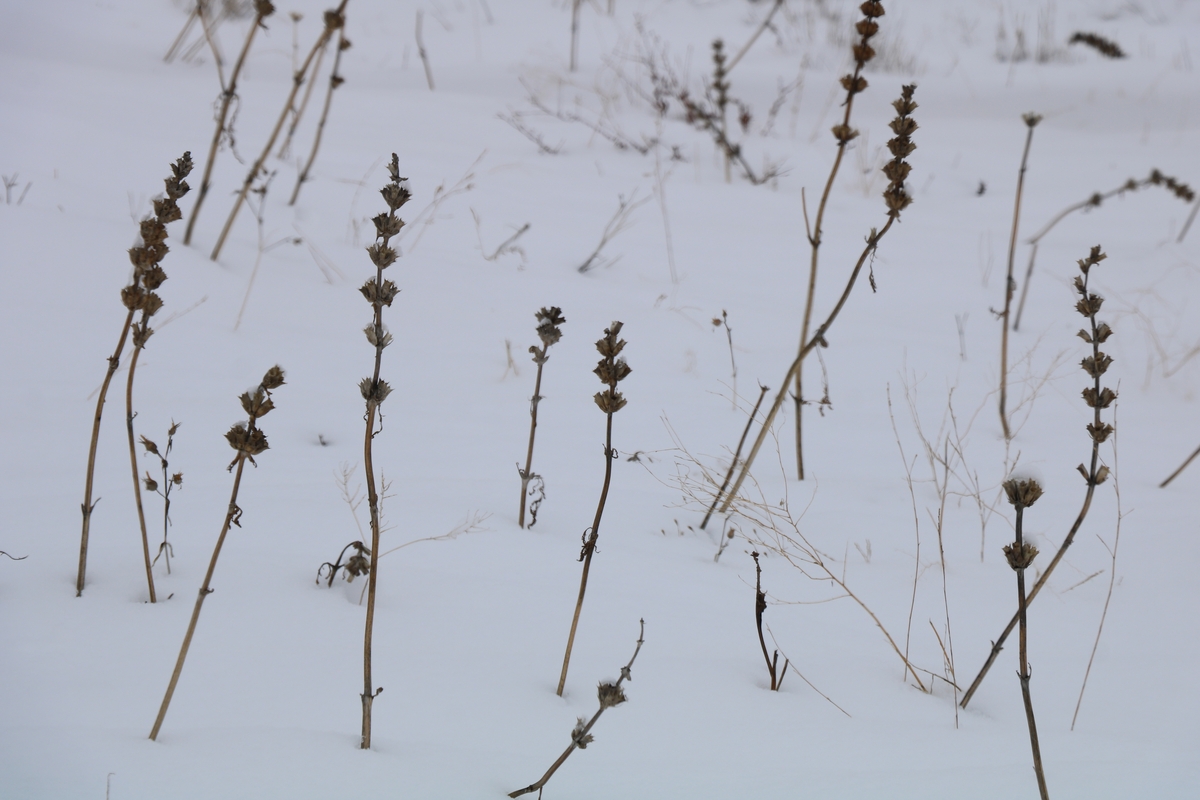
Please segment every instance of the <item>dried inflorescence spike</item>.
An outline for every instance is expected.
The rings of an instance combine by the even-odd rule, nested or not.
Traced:
[[[1084,32],[1075,32],[1069,40],[1068,44],[1082,43],[1094,49],[1106,57],[1113,59],[1120,59],[1126,57],[1124,51],[1114,42],[1094,33]]]
[[[916,122],[910,115],[919,105],[913,100],[916,84],[902,86],[902,95],[892,103],[898,115],[889,124],[895,136],[886,144],[893,157],[882,169],[890,183],[883,193],[889,216],[898,218],[901,212],[911,204],[912,199],[905,189],[905,182],[912,168],[905,159],[917,148],[911,140],[911,135],[919,128]]]
[[[617,384],[630,374],[631,369],[624,360],[617,357],[626,345],[626,341],[618,337],[623,326],[623,322],[615,321],[605,331],[605,336],[596,342],[596,346],[602,357],[594,371],[603,383],[607,384],[608,388],[594,395],[594,400],[603,412],[611,415],[625,406],[627,402],[617,388]]]
[[[1100,411],[1110,406],[1117,398],[1117,392],[1100,385],[1100,379],[1107,371],[1113,362],[1112,357],[1101,351],[1098,346],[1112,336],[1114,330],[1106,323],[1097,322],[1096,316],[1103,304],[1103,298],[1089,290],[1090,269],[1104,260],[1106,256],[1098,245],[1091,248],[1088,257],[1077,262],[1081,273],[1074,280],[1075,287],[1080,296],[1075,308],[1090,321],[1090,330],[1080,330],[1078,335],[1092,345],[1092,353],[1081,360],[1081,367],[1093,380],[1093,384],[1082,391],[1082,395],[1088,406],[1095,409],[1093,421],[1086,426],[1095,449],[1115,432],[1113,426],[1100,420]],[[1093,449],[1093,474],[1080,464],[1080,472],[1090,484],[1097,485],[1107,477],[1108,471],[1106,467],[1096,467],[1096,450]]]
[[[562,331],[560,327],[566,320],[560,308],[556,306],[542,308],[534,314],[538,323],[536,332],[545,349],[561,340]]]
[[[1038,548],[1027,542],[1023,542],[1019,545],[1015,543],[1006,545],[1002,549],[1011,568],[1015,570],[1022,570],[1028,568],[1039,553]]]
[[[1044,493],[1039,483],[1033,478],[1021,480],[1017,479],[1009,479],[1003,483],[1003,487],[1010,504],[1019,509],[1027,508],[1033,505]]]

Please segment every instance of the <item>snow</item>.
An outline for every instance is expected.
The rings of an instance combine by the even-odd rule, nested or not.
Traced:
[[[75,597],[81,495],[96,392],[119,331],[128,250],[171,162],[188,149],[197,162],[183,214],[194,206],[219,92],[210,51],[164,63],[189,4],[62,1],[9,7],[0,34],[0,168],[14,186],[0,209],[0,336],[6,344],[1,399],[0,551],[0,609],[0,798],[500,797],[537,779],[567,745],[576,718],[596,711],[596,682],[615,679],[647,624],[624,704],[609,711],[546,786],[546,798],[1005,798],[1036,795],[1013,637],[968,708],[957,711],[937,637],[952,633],[955,679],[965,689],[1014,610],[1014,578],[1001,553],[1015,517],[998,487],[1013,468],[1037,476],[1047,493],[1023,518],[1044,567],[1079,512],[1086,488],[1074,467],[1091,456],[1072,280],[1092,244],[1109,254],[1092,275],[1110,325],[1118,437],[1100,450],[1116,477],[1101,485],[1077,540],[1030,611],[1031,684],[1049,787],[1055,798],[1183,797],[1200,787],[1197,465],[1162,490],[1157,486],[1200,442],[1196,423],[1200,230],[1177,242],[1190,207],[1154,186],[1066,218],[1041,244],[1021,329],[1009,340],[1014,439],[1005,444],[996,411],[1003,285],[1026,112],[1038,112],[1020,218],[1022,240],[1067,206],[1157,169],[1194,185],[1200,178],[1193,51],[1200,52],[1200,8],[1190,2],[888,2],[869,88],[856,98],[852,124],[862,132],[843,162],[826,214],[815,315],[827,315],[871,229],[885,223],[881,149],[901,84],[917,83],[911,205],[871,261],[877,293],[861,277],[822,351],[833,409],[805,412],[807,480],[796,481],[790,400],[744,494],[790,512],[804,534],[922,670],[923,694],[864,609],[768,550],[762,560],[770,634],[816,691],[792,671],[772,694],[754,626],[754,549],[773,537],[745,522],[715,563],[722,519],[699,531],[703,512],[678,483],[725,470],[761,383],[776,391],[797,346],[809,261],[800,192],[812,216],[830,167],[856,8],[846,1],[792,0],[731,75],[732,92],[754,111],[743,146],[751,165],[783,164],[783,175],[761,187],[725,174],[713,142],[672,108],[662,121],[639,95],[650,87],[635,54],[656,47],[699,95],[717,35],[736,53],[769,8],[742,0],[618,0],[581,6],[580,70],[568,72],[570,4],[546,0],[350,1],[342,75],[312,179],[288,208],[297,161],[275,159],[260,232],[245,207],[217,264],[208,258],[248,164],[258,155],[290,86],[294,28],[301,52],[317,36],[322,3],[288,0],[257,38],[240,85],[236,154],[223,149],[191,247],[173,222],[157,332],[138,363],[136,431],[162,444],[172,420],[181,422],[170,464],[186,476],[171,498],[172,574],[156,566],[157,604],[148,603],[123,430],[124,370],[109,391],[100,442],[86,590]],[[317,568],[361,534],[337,483],[344,464],[362,484],[362,379],[372,368],[359,285],[375,272],[364,254],[393,151],[414,193],[392,278],[403,291],[383,318],[396,342],[384,352],[382,375],[392,386],[374,459],[390,485],[382,551],[424,539],[381,558],[374,632],[374,748],[358,750],[364,583],[315,584]],[[147,740],[229,499],[227,429],[242,416],[236,398],[277,362],[288,374],[263,425],[271,444],[241,483],[242,527],[231,530],[159,741]],[[613,319],[625,322],[628,405],[614,416],[614,472],[564,697],[554,695],[579,581],[579,537],[592,521],[603,475],[604,415],[595,408],[594,343]],[[548,494],[531,531],[515,522],[534,374],[535,310],[557,304],[568,319],[545,367],[534,463]],[[921,435],[938,449],[959,446],[944,511],[945,599],[934,519],[940,504]],[[622,198],[649,199],[602,251],[607,264],[579,274]],[[551,109],[581,114],[655,150],[619,149],[583,125],[535,112],[529,92]],[[1066,40],[1077,29],[1116,39],[1130,57],[1113,62]],[[1113,573],[1118,519],[1121,526],[1111,601],[1076,723],[1071,723]],[[322,76],[292,150],[307,155],[325,85]],[[437,88],[429,91],[412,36],[417,8]],[[497,116],[515,114],[561,153],[550,155]],[[237,18],[217,33],[231,61],[249,21]],[[781,85],[800,79],[766,136],[761,131]],[[162,527],[159,498],[145,495],[152,547]],[[519,252],[483,259],[527,222]],[[821,365],[807,360],[806,392],[819,397]],[[1018,28],[1035,59],[1009,60]],[[735,391],[722,312],[727,312],[737,368]],[[1028,246],[1016,248],[1017,281],[1023,283]],[[988,525],[967,485],[976,475]],[[259,261],[241,326],[233,327]]]

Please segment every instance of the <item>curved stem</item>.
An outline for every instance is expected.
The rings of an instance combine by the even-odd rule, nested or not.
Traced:
[[[136,368],[142,347],[136,345],[130,363],[126,392],[126,425],[131,469],[143,551],[150,603],[156,603],[156,597],[144,510],[142,500],[141,485],[138,473],[138,467],[134,429],[134,414],[132,404],[132,395]],[[143,315],[142,325],[145,325],[147,318]]]

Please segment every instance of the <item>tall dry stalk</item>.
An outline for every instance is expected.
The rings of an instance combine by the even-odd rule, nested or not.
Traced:
[[[1034,129],[1042,118],[1039,114],[1027,113],[1022,118],[1027,127],[1027,134],[1019,171],[1007,264],[1004,309],[1000,316],[1002,327],[999,403],[999,413],[1006,441],[1012,438],[1006,407],[1007,396],[1008,347],[1011,305],[1016,286],[1013,273],[1024,178]]]
[[[217,121],[197,198],[185,232],[184,245],[190,244],[195,224],[211,184],[211,177],[220,143],[227,136],[232,142],[232,132],[227,125],[231,108],[237,96],[237,83],[255,34],[260,27],[265,28],[264,20],[276,11],[270,0],[254,0],[255,16],[227,85],[221,77],[221,104],[217,114]]]
[[[306,80],[310,79],[310,68],[318,52],[323,49],[333,34],[344,26],[344,10],[349,0],[342,0],[336,10],[325,11],[323,30],[299,68],[294,72],[292,87],[279,117],[262,151],[248,172],[220,235],[210,257],[213,262],[217,259],[241,207],[245,203],[247,196],[260,173],[287,119],[289,113],[293,110],[299,90]]]
[[[189,150],[171,166],[172,175],[165,180],[165,197],[154,200],[155,215],[140,222],[141,245],[130,249],[129,256],[134,268],[130,283],[122,289],[121,297],[127,313],[116,348],[108,360],[108,368],[101,386],[94,416],[85,483],[85,497],[81,507],[83,517],[79,560],[76,585],[77,597],[81,596],[85,583],[91,517],[96,503],[92,499],[96,458],[102,413],[108,389],[117,370],[127,340],[132,329],[138,351],[148,337],[147,320],[163,305],[160,297],[153,291],[167,278],[159,263],[169,250],[165,242],[167,237],[166,224],[181,219],[182,215],[177,203],[190,189],[185,179],[192,169],[191,155]],[[134,467],[135,495],[141,517],[140,488],[137,484],[136,454],[133,449],[132,414],[131,410],[127,412],[131,457]],[[155,599],[144,521],[142,516],[142,533],[151,602]],[[126,402],[131,403],[133,369],[131,365]],[[139,327],[133,323],[137,311],[144,313]]]
[[[537,424],[538,407],[542,398],[540,391],[544,365],[548,359],[548,348],[561,339],[561,325],[566,321],[559,307],[553,306],[548,308],[544,307],[534,314],[538,322],[536,332],[543,345],[540,349],[536,346],[530,346],[529,351],[537,367],[534,393],[530,405],[531,424],[525,466],[519,473],[521,481],[521,493],[519,513],[519,527],[524,528],[527,499],[531,480],[538,477],[532,470],[532,462]],[[535,524],[539,501],[535,501],[531,511],[530,528]]]
[[[842,121],[831,129],[837,144],[835,158],[820,200],[813,225],[809,228],[805,210],[806,230],[811,252],[808,285],[799,347],[802,352],[808,342],[816,287],[819,251],[822,241],[822,225],[830,194],[847,146],[859,133],[850,126],[854,97],[866,89],[868,84],[861,72],[876,53],[868,42],[880,30],[876,19],[884,15],[884,8],[878,0],[868,0],[859,7],[864,16],[855,26],[861,38],[852,48],[855,60],[854,72],[841,78],[841,84],[846,92]],[[803,405],[802,364],[797,364],[794,374],[795,439],[798,479],[804,480],[802,411]],[[786,382],[783,389],[786,394]]]
[[[889,179],[889,184],[883,193],[888,219],[881,229],[872,229],[866,240],[866,244],[858,259],[838,300],[828,316],[807,341],[791,364],[769,411],[764,420],[754,443],[733,484],[725,494],[719,512],[723,514],[730,508],[770,430],[790,386],[806,357],[816,346],[827,346],[825,335],[846,303],[866,260],[873,255],[879,243],[912,200],[905,188],[905,181],[911,169],[906,159],[916,148],[910,137],[918,127],[911,115],[919,105],[913,100],[916,85],[905,85],[899,98],[892,103],[898,115],[889,124],[895,136],[887,143],[893,158],[881,169]]]
[[[323,107],[314,138],[312,149],[306,162],[298,176],[289,204],[290,207],[295,204],[302,186],[309,178],[309,174],[315,161],[329,113],[335,90],[345,82],[339,71],[341,59],[343,52],[351,47],[351,42],[345,38],[344,27],[339,30],[339,35],[334,62]],[[319,68],[319,64],[314,70],[314,76]]]
[[[1090,468],[1080,464],[1077,468],[1086,482],[1087,489],[1081,509],[1063,542],[1046,568],[1025,597],[1025,604],[1031,603],[1046,583],[1072,543],[1090,509],[1096,486],[1102,484],[1109,476],[1109,467],[1100,464],[1099,447],[1114,431],[1113,426],[1102,421],[1100,412],[1111,405],[1117,396],[1116,392],[1100,384],[1101,377],[1112,363],[1112,357],[1100,351],[1099,346],[1114,333],[1108,323],[1098,322],[1096,318],[1104,299],[1089,290],[1090,269],[1106,258],[1098,245],[1091,249],[1088,258],[1077,261],[1082,275],[1076,276],[1074,285],[1081,298],[1074,308],[1089,320],[1090,330],[1082,329],[1077,334],[1092,346],[1092,354],[1082,360],[1081,367],[1092,379],[1092,385],[1083,390],[1082,395],[1087,405],[1094,410],[1093,421],[1086,426],[1092,445]],[[999,636],[994,640],[987,660],[964,695],[959,706],[966,708],[1003,647],[1005,641],[1020,621],[1019,609]]]
[[[1014,543],[1005,546],[1004,551],[1007,561],[1016,574],[1017,580],[1019,631],[1019,669],[1018,673],[1027,720],[1035,772],[1037,778],[1041,800],[1048,800],[1048,795],[1030,690],[1030,673],[1027,649],[1027,598],[1025,592],[1025,571],[1032,563],[1038,554],[1038,549],[1023,540],[1023,510],[1033,505],[1044,491],[1034,479],[1024,480],[1009,479],[1003,486],[1009,501],[1016,510]]]
[[[389,168],[390,182],[380,191],[389,211],[373,217],[377,240],[366,250],[376,269],[375,277],[360,287],[360,291],[373,308],[373,320],[363,331],[375,351],[372,377],[361,380],[359,388],[366,405],[364,448],[364,468],[371,525],[370,563],[368,577],[368,593],[364,640],[364,688],[361,695],[362,711],[361,749],[370,749],[373,701],[383,689],[374,687],[372,675],[372,648],[381,528],[380,499],[376,481],[372,447],[374,437],[380,432],[376,428],[377,419],[382,423],[381,405],[391,391],[389,384],[380,378],[382,352],[393,341],[382,322],[382,308],[391,305],[399,290],[395,283],[383,278],[383,271],[397,260],[399,254],[390,244],[390,240],[399,233],[405,223],[395,212],[412,198],[405,179],[399,175],[398,156],[393,153]]]
[[[242,393],[239,399],[248,417],[247,422],[235,424],[224,436],[237,454],[227,469],[236,473],[224,521],[219,535],[186,632],[177,661],[149,738],[155,741],[160,731],[182,671],[205,599],[213,591],[210,586],[221,550],[231,526],[241,527],[242,510],[236,503],[246,460],[257,466],[253,458],[269,448],[265,434],[257,425],[259,420],[274,408],[271,392],[284,384],[284,372],[278,365],[269,369],[256,389]]]
[[[615,320],[605,331],[605,336],[596,342],[596,346],[602,357],[593,371],[608,388],[595,394],[594,399],[598,407],[606,414],[605,475],[602,490],[592,526],[589,531],[585,531],[580,559],[583,563],[580,587],[556,694],[562,696],[568,671],[572,650],[586,590],[592,557],[595,551],[601,521],[611,481],[612,465],[618,454],[612,445],[612,433],[613,415],[626,405],[626,400],[617,388],[618,383],[630,374],[631,370],[623,358],[617,358],[627,343],[618,337],[624,323]]]

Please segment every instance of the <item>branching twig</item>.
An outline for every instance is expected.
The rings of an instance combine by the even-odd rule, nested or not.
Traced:
[[[649,197],[637,199],[638,190],[636,188],[627,200],[624,195],[619,195],[619,205],[617,210],[606,225],[598,244],[592,253],[576,268],[579,273],[586,273],[594,268],[612,266],[620,257],[605,259],[601,258],[601,252],[606,245],[630,225],[630,217],[635,210],[649,201]]]

